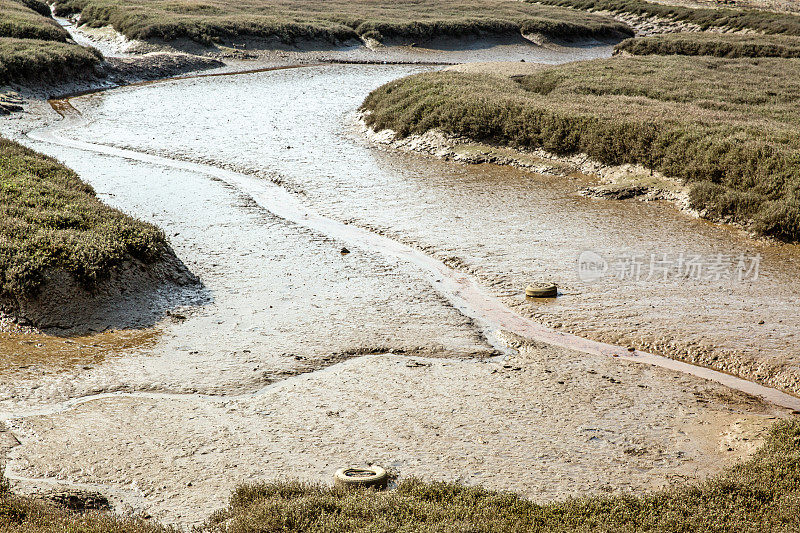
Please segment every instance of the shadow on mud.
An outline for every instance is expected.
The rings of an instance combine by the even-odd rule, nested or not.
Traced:
[[[212,301],[211,293],[203,284],[170,249],[161,261],[147,264],[132,258],[111,269],[107,277],[89,289],[64,270],[55,270],[48,273],[43,285],[34,297],[27,298],[7,299],[2,302],[3,309],[21,324],[33,326],[47,334],[62,337],[78,336],[114,329],[139,329],[152,327],[168,315],[181,320],[180,309],[206,304]]]

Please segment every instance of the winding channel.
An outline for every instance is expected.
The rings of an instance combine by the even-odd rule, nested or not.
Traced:
[[[0,417],[15,440],[4,474],[27,487],[60,486],[102,491],[120,511],[147,512],[162,522],[190,527],[224,504],[236,483],[290,476],[325,484],[340,465],[373,462],[397,469],[401,476],[456,480],[546,501],[608,490],[639,491],[702,478],[750,456],[773,421],[800,410],[800,397],[732,374],[653,353],[690,353],[701,341],[733,352],[763,355],[764,367],[796,367],[792,338],[799,330],[795,247],[772,247],[685,215],[662,203],[596,201],[577,194],[589,178],[544,176],[497,165],[463,165],[430,157],[382,150],[366,141],[355,110],[370,89],[400,76],[431,70],[431,65],[304,65],[188,76],[51,101],[44,120],[20,136],[25,144],[64,161],[94,188],[102,201],[163,228],[179,258],[203,281],[208,299],[180,306],[150,329],[105,332],[77,339],[43,338],[3,340],[10,356],[0,371],[14,378],[0,381]],[[608,280],[588,285],[574,279],[576,253],[589,248],[608,256],[630,249],[646,252],[763,255],[762,276],[748,285],[688,279],[621,284]],[[560,296],[535,303],[520,297],[526,282],[544,278],[559,280]],[[577,59],[610,54],[604,49],[578,52]],[[517,346],[506,332],[535,341]],[[552,62],[576,59],[561,51]]]
[[[256,202],[259,206],[282,219],[357,248],[379,252],[384,255],[414,265],[425,272],[431,285],[461,313],[475,321],[490,340],[497,331],[504,330],[528,338],[590,354],[607,356],[673,370],[722,384],[730,388],[760,397],[773,404],[800,411],[800,399],[780,391],[724,373],[638,350],[631,352],[620,346],[591,340],[549,328],[516,313],[494,296],[471,275],[454,270],[441,261],[415,248],[374,232],[321,215],[296,195],[267,180],[207,164],[179,160],[134,150],[115,147],[71,138],[64,132],[85,126],[87,121],[70,105],[68,98],[51,101],[52,108],[64,116],[64,120],[50,127],[29,132],[28,137],[33,140],[69,148],[213,177],[234,187]],[[57,412],[109,395],[105,394],[70,400],[60,405],[15,414],[15,418]],[[258,72],[265,72],[271,69],[259,69]]]

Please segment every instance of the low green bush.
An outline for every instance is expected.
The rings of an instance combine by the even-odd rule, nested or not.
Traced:
[[[56,83],[60,81],[65,81],[71,76],[84,78],[92,72],[94,68],[102,59],[102,55],[94,49],[86,48],[76,45],[64,43],[31,39],[0,38],[0,84],[33,82]]]
[[[0,295],[17,297],[33,294],[43,281],[45,273],[50,269],[64,269],[89,286],[108,275],[108,269],[132,257],[148,263],[161,258],[166,250],[166,240],[162,231],[152,225],[138,221],[100,202],[91,187],[80,180],[75,173],[56,161],[14,142],[0,138]]]
[[[756,9],[714,8],[699,8],[658,3],[641,0],[524,0],[541,4],[575,8],[581,10],[594,11],[598,10],[658,17],[696,24],[704,29],[719,27],[724,27],[739,30],[749,29],[768,34],[784,34],[800,36],[800,16],[791,14]]]
[[[458,37],[481,34],[538,33],[560,38],[585,37],[621,37],[633,35],[627,26],[609,18],[580,13],[556,7],[533,5],[510,0],[401,0],[386,3],[367,0],[327,0],[323,2],[308,0],[283,0],[265,3],[261,0],[209,0],[205,2],[161,0],[56,0],[56,10],[58,14],[81,13],[81,23],[91,26],[111,26],[131,39],[157,39],[170,40],[186,38],[205,43],[240,37],[277,38],[289,44],[300,40],[321,39],[333,43],[350,39],[368,38],[415,40],[437,37]]]
[[[163,527],[141,518],[120,517],[106,512],[75,513],[48,503],[28,497],[16,496],[0,484],[0,530],[4,533],[179,533],[176,529]]]
[[[44,40],[65,42],[69,35],[48,14],[44,16],[35,10],[42,11],[39,1],[34,0],[24,5],[13,0],[0,0],[0,37],[26,38]]]
[[[20,3],[26,7],[47,18],[51,18],[51,12],[50,8],[48,4],[40,0],[16,0]]]

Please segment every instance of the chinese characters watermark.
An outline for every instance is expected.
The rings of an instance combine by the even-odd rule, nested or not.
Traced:
[[[596,281],[604,278],[622,281],[654,281],[676,279],[685,279],[711,281],[754,281],[758,279],[761,259],[760,254],[750,255],[743,254],[733,255],[720,253],[708,256],[679,253],[675,254],[661,253],[624,253],[608,260],[594,251],[584,251],[578,258],[578,276],[583,281]]]

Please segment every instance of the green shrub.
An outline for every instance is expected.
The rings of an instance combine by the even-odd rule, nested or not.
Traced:
[[[7,491],[0,491],[0,530],[4,533],[178,533],[176,529],[163,527],[148,521],[138,518],[121,517],[108,512],[95,512],[77,513],[28,497],[17,496]]]
[[[542,4],[567,7],[583,10],[593,11],[598,10],[629,13],[675,20],[696,24],[705,29],[719,27],[725,27],[737,30],[750,29],[769,34],[783,34],[800,36],[800,16],[791,14],[752,9],[714,8],[696,8],[635,0],[525,0]]]
[[[20,296],[35,293],[47,271],[54,268],[64,269],[89,286],[106,276],[110,268],[131,257],[150,263],[162,257],[167,246],[164,234],[156,227],[136,220],[101,203],[90,186],[82,182],[75,173],[56,161],[8,140],[0,139],[0,296]]]
[[[29,7],[13,0],[0,0],[0,37],[26,38],[44,40],[65,42],[68,35],[54,20],[37,12]],[[36,8],[39,2],[29,4]]]
[[[51,11],[49,6],[44,2],[40,0],[17,0],[19,3],[41,15],[48,18],[51,18]]]
[[[102,55],[96,50],[66,43],[28,39],[0,38],[0,83],[14,83],[37,82],[54,83],[67,80],[71,76],[79,76],[84,77],[91,74],[94,68],[102,60]]]
[[[334,42],[369,37],[412,41],[442,36],[457,37],[476,35],[537,32],[552,37],[620,37],[633,35],[628,27],[609,18],[580,13],[555,7],[526,4],[512,0],[399,0],[395,2],[380,3],[367,0],[329,0],[322,2],[307,0],[288,0],[266,3],[261,0],[222,0],[201,4],[171,0],[59,0],[55,3],[58,14],[81,13],[81,23],[91,26],[111,25],[129,38],[170,40],[187,38],[204,43],[238,37],[276,37],[287,43],[310,39]]]

